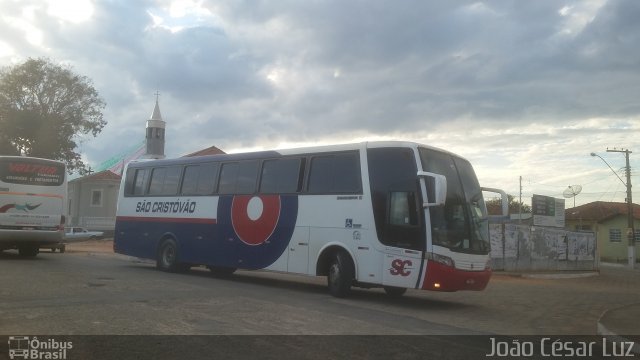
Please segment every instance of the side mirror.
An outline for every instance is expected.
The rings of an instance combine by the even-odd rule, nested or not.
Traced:
[[[501,195],[501,204],[502,216],[504,217],[508,217],[509,215],[509,206],[508,197],[505,191],[499,189],[482,187],[481,190],[484,191],[488,192],[497,193]]]
[[[423,203],[423,207],[441,206],[445,205],[447,192],[447,180],[444,175],[421,171],[418,171],[417,175],[420,180],[421,185],[426,202]]]

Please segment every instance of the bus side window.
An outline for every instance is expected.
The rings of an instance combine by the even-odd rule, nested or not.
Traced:
[[[150,171],[146,169],[136,169],[135,172],[133,184],[132,195],[136,196],[140,196],[144,195],[145,191],[145,186],[147,182],[148,175]]]
[[[340,153],[329,155],[316,156],[311,159],[311,165],[309,177],[308,191],[311,193],[358,193],[362,191],[359,159],[357,151],[356,152]]]
[[[198,176],[200,171],[201,166],[186,166],[185,168],[181,190],[181,195],[195,195],[197,187],[198,180]]]
[[[174,167],[160,168],[154,168],[151,174],[151,178],[148,193],[150,195],[176,195],[178,188],[181,172],[181,166],[172,166]]]
[[[333,187],[332,181],[331,156],[318,156],[312,158],[308,183],[308,191],[311,193],[325,193],[330,191]]]
[[[129,168],[126,173],[125,182],[125,188],[124,195],[126,196],[130,196],[133,194],[134,190],[134,186],[135,170],[131,168]]]
[[[215,190],[217,186],[217,174],[219,167],[219,163],[211,163],[202,165],[198,174],[198,178],[196,192],[199,195],[208,195],[212,194]]]
[[[294,193],[299,192],[301,183],[300,178],[300,165],[301,159],[297,158],[289,158],[287,159],[268,160],[263,163],[262,174],[259,188],[261,193]]]
[[[245,161],[240,163],[238,171],[238,175],[236,189],[237,194],[252,194],[255,192],[258,172],[258,161],[253,160],[251,161]]]
[[[175,195],[177,194],[182,170],[182,166],[174,166],[166,169],[166,171],[162,189],[162,195]]]
[[[234,194],[236,186],[236,181],[238,170],[238,163],[226,163],[222,165],[220,176],[219,184],[219,188],[218,192],[221,194]]]
[[[334,191],[340,193],[358,193],[362,191],[361,186],[360,163],[358,153],[353,153],[337,154],[334,158],[333,174],[334,178]]]
[[[226,163],[222,165],[219,187],[219,194],[251,194],[255,192],[258,169],[258,161],[254,160],[235,163]]]
[[[391,192],[390,194],[389,225],[411,226],[418,225],[418,218],[416,208],[416,200],[415,193],[401,191],[403,192]]]
[[[209,195],[213,193],[216,187],[217,181],[216,177],[219,166],[217,163],[210,163],[201,165],[187,166],[185,170],[182,183],[181,194],[184,195]]]
[[[160,195],[162,192],[162,188],[166,171],[166,168],[154,168],[151,173],[151,178],[149,186],[148,195]]]

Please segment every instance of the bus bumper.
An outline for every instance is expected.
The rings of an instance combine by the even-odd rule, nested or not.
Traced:
[[[428,290],[449,292],[463,290],[482,291],[487,285],[492,273],[491,269],[486,269],[482,271],[469,271],[461,270],[432,261],[428,261],[425,275],[425,279],[422,286],[422,290]]]

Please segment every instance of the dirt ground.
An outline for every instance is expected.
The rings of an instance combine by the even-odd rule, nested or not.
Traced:
[[[66,252],[84,252],[113,253],[113,239],[103,239],[99,240],[92,240],[74,243],[66,244]]]

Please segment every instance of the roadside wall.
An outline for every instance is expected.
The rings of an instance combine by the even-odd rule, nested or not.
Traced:
[[[513,224],[490,224],[491,248],[493,270],[516,271],[561,271],[584,270],[598,270],[599,265],[596,253],[597,242],[595,232],[574,232],[561,229]]]

